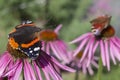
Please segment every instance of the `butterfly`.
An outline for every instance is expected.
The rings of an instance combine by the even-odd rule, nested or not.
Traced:
[[[17,26],[9,33],[8,38],[8,42],[11,47],[15,50],[18,50],[27,55],[29,58],[34,59],[35,59],[39,56],[41,49],[42,45],[41,47],[41,42],[39,36],[39,32],[42,30],[38,27],[36,27],[34,23],[30,21],[26,20],[28,21],[21,22],[23,23]]]
[[[89,22],[93,25],[92,26],[91,29],[94,35],[99,36],[101,35],[101,32],[109,26],[111,18],[111,16],[105,15],[103,16],[101,16],[96,18]]]

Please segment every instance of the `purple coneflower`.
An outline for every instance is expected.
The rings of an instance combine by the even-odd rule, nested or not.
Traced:
[[[42,30],[40,33],[40,38],[42,39],[43,43],[43,48],[42,49],[46,51],[48,53],[52,55],[62,62],[63,63],[68,63],[70,60],[70,56],[67,51],[67,49],[68,49],[66,44],[63,40],[59,39],[58,33],[59,35],[59,30],[61,29],[62,25],[61,24],[57,26],[56,29],[52,30],[50,29]]]
[[[88,59],[89,61],[88,57],[85,57],[83,61],[81,63],[80,61],[83,54],[83,51],[79,51],[79,53],[75,56],[72,58],[71,66],[78,70],[83,70],[81,71],[85,74],[87,74],[87,70],[89,74],[92,75],[94,74],[94,72],[92,68],[94,68],[92,67],[98,68],[98,63],[97,65],[98,59],[98,57],[94,56],[94,58],[93,56],[90,62],[90,64],[91,65],[87,66]]]
[[[41,72],[44,73],[44,78],[45,76],[46,80],[52,80],[50,79],[57,80],[62,80],[61,74],[60,73],[58,69],[61,69],[66,70],[72,72],[74,72],[74,70],[68,67],[61,64],[54,58],[39,48],[42,48],[40,47],[34,47],[37,46],[35,45],[34,45],[36,40],[34,40],[28,44],[26,46],[25,44],[17,45],[19,44],[15,41],[22,40],[20,39],[14,41],[14,38],[9,37],[10,40],[11,38],[11,43],[9,39],[7,46],[7,51],[4,52],[0,57],[0,76],[1,80],[7,77],[8,79],[9,80],[19,80],[21,74],[23,76],[23,80],[42,80]],[[30,33],[28,35],[32,38],[30,34],[31,34],[32,31],[29,31],[31,27],[34,32],[33,28],[38,29],[37,27],[33,27],[36,25],[32,24],[26,24],[26,23],[16,27],[10,34],[11,37],[13,32],[15,38],[19,35],[19,39],[21,37],[26,38],[24,40],[28,39],[28,37],[23,37],[23,35],[25,35],[27,34],[22,33],[21,32],[22,29],[22,32],[24,27],[25,33]],[[35,35],[32,37],[35,38],[39,36],[36,32]],[[39,50],[39,55],[31,52],[36,52],[34,51],[38,52]],[[24,53],[25,50],[27,52],[28,49],[28,53]],[[18,48],[20,48],[24,51],[22,51]],[[14,34],[15,32],[18,34]],[[28,48],[26,47],[31,46]],[[21,34],[22,34],[22,36],[20,36]],[[29,50],[32,49],[34,50]],[[41,46],[40,44],[39,46]],[[23,48],[24,47],[26,48]],[[30,54],[31,53],[33,54]]]
[[[84,47],[84,52],[82,58],[81,57],[81,62],[87,57],[88,59],[87,66],[89,66],[90,62],[94,55],[97,48],[99,49],[100,47],[101,56],[103,65],[106,66],[107,66],[108,72],[110,69],[110,59],[112,59],[113,63],[116,64],[116,59],[120,61],[120,53],[119,55],[120,47],[120,39],[118,37],[114,36],[115,32],[114,28],[110,25],[110,21],[111,17],[107,15],[103,15],[105,16],[101,16],[91,21],[92,27],[92,32],[91,32],[84,34],[81,36],[72,41],[71,43],[80,43],[80,44],[76,50],[75,51],[74,56],[76,56],[80,50],[82,50]]]

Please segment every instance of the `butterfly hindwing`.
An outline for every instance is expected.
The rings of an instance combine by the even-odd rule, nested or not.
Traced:
[[[33,45],[28,48],[26,48],[20,47],[19,50],[24,53],[30,58],[32,59],[36,59],[39,55],[40,54],[41,46],[40,47],[41,43],[39,40],[38,42],[37,42]]]

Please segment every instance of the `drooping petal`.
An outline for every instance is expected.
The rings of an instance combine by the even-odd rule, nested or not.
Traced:
[[[62,28],[62,24],[58,25],[54,30],[54,33],[55,31],[58,35],[60,29]]]
[[[18,66],[19,66],[21,62],[22,61],[18,59],[15,63],[16,64],[14,64],[10,67],[9,68],[5,74],[4,72],[4,77],[7,76],[13,76],[13,75],[15,72]]]
[[[90,65],[88,68],[88,72],[91,74],[89,75],[93,75],[94,73]]]
[[[87,33],[85,34],[84,34],[81,36],[70,42],[70,44],[76,43],[79,42],[85,38],[86,38],[91,35],[91,33]]]
[[[46,50],[45,50],[47,54],[50,54],[50,46],[49,41],[46,45]]]
[[[39,60],[42,65],[44,65],[44,67],[43,67],[49,74],[49,76],[50,74],[53,79],[54,80],[61,80],[60,77],[61,76],[55,73],[57,72],[53,71],[55,70],[51,68],[53,67],[51,67],[49,61],[46,61],[48,60],[43,57],[41,57],[41,60]],[[46,64],[47,64],[47,65],[46,66]]]
[[[115,65],[116,63],[116,62],[113,49],[112,48],[112,44],[110,40],[110,55],[112,60]]]
[[[111,45],[111,47],[114,52],[114,56],[120,61],[120,55],[117,47],[111,42],[112,47]]]
[[[20,75],[22,71],[22,68],[23,66],[21,61],[20,63],[16,70],[15,69],[15,73],[14,76],[12,80],[19,80]]]
[[[7,57],[9,58],[5,57],[3,62],[1,62],[0,69],[0,76],[2,76],[5,70],[12,59],[13,58]]]
[[[100,40],[100,43],[101,55],[103,65],[106,66],[106,59],[105,52],[105,48],[104,44],[102,40]]]
[[[95,38],[94,40],[94,37],[91,41],[90,50],[89,48],[88,57],[87,68],[90,64],[91,60],[94,55],[93,54],[93,46]]]
[[[60,50],[60,45],[59,45],[54,42],[53,41],[54,48],[60,56],[63,63],[64,61],[65,63],[69,62],[69,61],[67,54],[66,56],[67,52],[65,54],[61,48]]]
[[[105,49],[106,61],[108,71],[110,71],[110,61],[109,56],[108,45],[108,41],[105,41]]]
[[[92,37],[91,37],[88,42],[88,44],[87,44],[82,56],[80,62],[82,62],[86,56],[87,54],[92,41]]]
[[[51,61],[61,68],[61,69],[72,72],[75,72],[75,70],[66,66],[63,65],[59,63],[56,59],[52,57],[51,60]]]
[[[24,61],[24,74],[25,80],[36,80],[36,78],[33,70],[30,64],[27,59],[25,60]]]
[[[36,73],[37,77],[37,80],[42,80],[42,78],[40,70],[37,64],[35,64],[37,63],[33,61],[34,69]]]
[[[75,51],[73,55],[74,56],[75,56],[80,52],[78,51],[82,51],[81,50],[84,46],[86,43],[88,39],[89,38],[87,38],[83,40],[79,46]]]
[[[53,44],[52,43],[51,41],[50,44],[51,48],[54,53],[55,56],[61,60],[61,57],[57,52]]]

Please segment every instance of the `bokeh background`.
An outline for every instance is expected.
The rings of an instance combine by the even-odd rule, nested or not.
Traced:
[[[49,28],[53,29],[59,24],[63,24],[63,27],[60,32],[60,38],[64,40],[67,43],[80,35],[89,31],[91,26],[89,22],[91,20],[94,18],[95,18],[100,15],[107,14],[112,16],[112,20],[111,23],[114,27],[116,31],[116,35],[120,37],[120,0],[7,0],[9,1],[4,0],[0,0],[0,53],[4,52],[6,50],[7,38],[9,32],[17,25],[23,20],[27,20],[27,19],[31,20],[36,23],[36,25],[44,29],[45,28]],[[112,65],[111,63],[111,71],[108,72],[104,67],[103,70],[101,80],[119,80],[120,78],[120,68],[119,63],[116,65]],[[92,76],[82,74],[82,72],[80,72],[79,76],[79,80],[97,80],[97,70],[95,70],[95,74]],[[63,76],[64,80],[74,80],[74,78],[75,74],[71,73],[63,73]],[[68,45],[72,48],[76,47],[73,45],[72,45]]]

